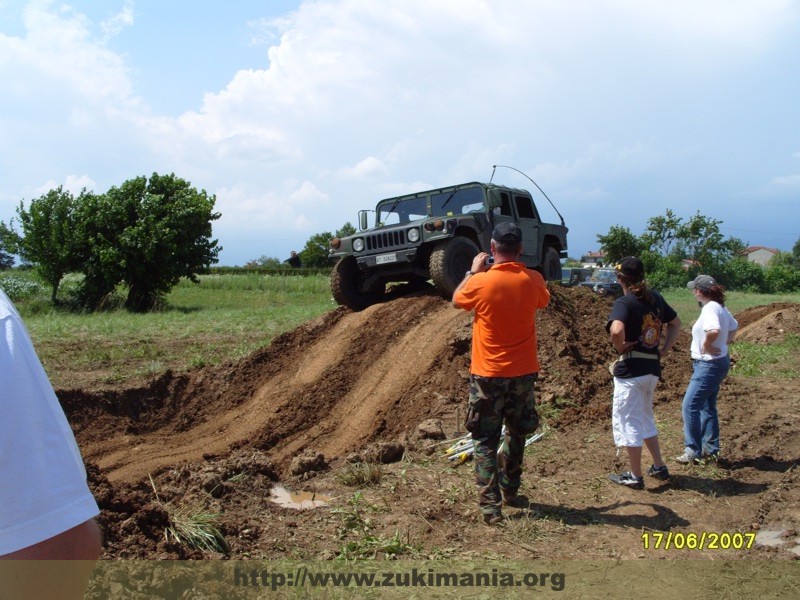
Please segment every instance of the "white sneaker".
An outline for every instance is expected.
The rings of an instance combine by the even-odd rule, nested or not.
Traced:
[[[679,456],[674,458],[675,461],[681,464],[698,464],[699,462],[697,457],[689,454],[688,452],[684,452],[683,454]]]

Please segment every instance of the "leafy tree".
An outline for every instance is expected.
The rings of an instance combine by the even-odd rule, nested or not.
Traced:
[[[0,221],[0,270],[7,270],[13,267],[15,260],[11,253],[16,251],[16,246],[14,245],[15,235],[6,224]]]
[[[783,264],[771,264],[766,270],[764,276],[768,293],[782,293],[800,290],[800,270]]]
[[[343,226],[336,231],[334,235],[327,231],[312,235],[306,243],[303,250],[299,253],[303,266],[309,268],[327,268],[331,266],[332,261],[329,255],[330,242],[333,237],[346,237],[356,233],[356,229],[350,222],[346,222]]]
[[[355,234],[357,230],[350,222],[346,222],[342,227],[335,232],[335,236],[341,238],[350,236]]]
[[[194,188],[186,181],[172,174],[164,176],[154,173],[150,178],[140,177],[126,181],[119,187],[112,187],[105,195],[92,197],[81,205],[82,269],[85,275],[83,294],[84,301],[95,307],[123,281],[128,288],[125,306],[136,313],[154,309],[171,288],[184,276],[196,282],[196,275],[215,263],[220,249],[217,240],[211,240],[212,229],[211,222],[221,216],[213,211],[216,198]]]
[[[642,254],[642,260],[644,264],[648,283],[655,289],[661,289],[680,288],[685,287],[686,283],[690,278],[683,264],[682,259],[674,253],[670,255],[663,257],[654,252],[647,251]]]
[[[89,194],[85,188],[77,198],[60,186],[31,201],[27,211],[22,201],[16,210],[24,236],[17,239],[18,250],[23,259],[33,264],[41,276],[51,289],[51,299],[55,303],[60,282],[66,274],[79,268],[77,249],[79,244],[78,231],[78,207]]]
[[[310,237],[306,243],[303,250],[299,253],[303,266],[309,268],[325,268],[331,266],[331,260],[328,252],[330,241],[333,236],[330,232],[321,232]]]
[[[644,233],[641,238],[642,243],[646,248],[663,256],[667,256],[672,252],[674,244],[678,236],[679,227],[681,226],[681,219],[675,215],[671,209],[667,209],[665,215],[652,218],[648,220],[648,224]]]
[[[729,289],[735,289],[758,293],[766,292],[765,271],[759,264],[748,261],[744,256],[738,256],[724,264],[717,278],[721,284],[725,285]]]
[[[626,227],[616,225],[611,227],[606,235],[597,234],[597,239],[605,256],[605,264],[612,264],[618,261],[625,256],[639,256],[643,249],[643,243]]]
[[[800,269],[800,237],[796,242],[793,247],[792,253],[794,265],[796,268]]]

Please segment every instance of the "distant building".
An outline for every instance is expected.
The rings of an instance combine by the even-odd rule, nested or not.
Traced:
[[[691,259],[683,259],[682,262],[682,266],[683,270],[687,271],[691,268],[699,265],[700,264],[696,261]]]
[[[749,262],[753,262],[763,266],[767,265],[771,258],[778,253],[777,249],[760,246],[750,246],[743,251],[742,255],[746,257]]]
[[[590,251],[581,257],[581,262],[584,267],[592,267],[601,266],[606,263],[604,263],[604,253],[601,251],[593,252],[595,251]]]

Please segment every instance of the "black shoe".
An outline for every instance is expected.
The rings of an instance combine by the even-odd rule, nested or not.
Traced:
[[[484,520],[485,524],[490,525],[494,525],[498,524],[503,521],[503,514],[494,514],[490,513],[488,514],[484,514]]]
[[[516,508],[527,508],[530,504],[528,500],[524,495],[514,494],[513,495],[509,494],[510,495],[503,494],[503,505]]]
[[[670,474],[666,465],[664,465],[661,467],[656,467],[652,465],[647,472],[648,476],[653,477],[659,480],[665,481],[670,478]]]
[[[609,480],[614,483],[634,489],[644,489],[644,477],[635,477],[629,470],[620,474],[613,473],[608,475]]]

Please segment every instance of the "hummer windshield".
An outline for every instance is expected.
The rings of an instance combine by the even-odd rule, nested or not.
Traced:
[[[433,216],[448,216],[473,212],[481,212],[485,210],[484,199],[484,189],[478,186],[459,188],[445,192],[435,192],[428,195],[404,197],[382,203],[377,209],[377,225],[381,226],[407,223]]]

